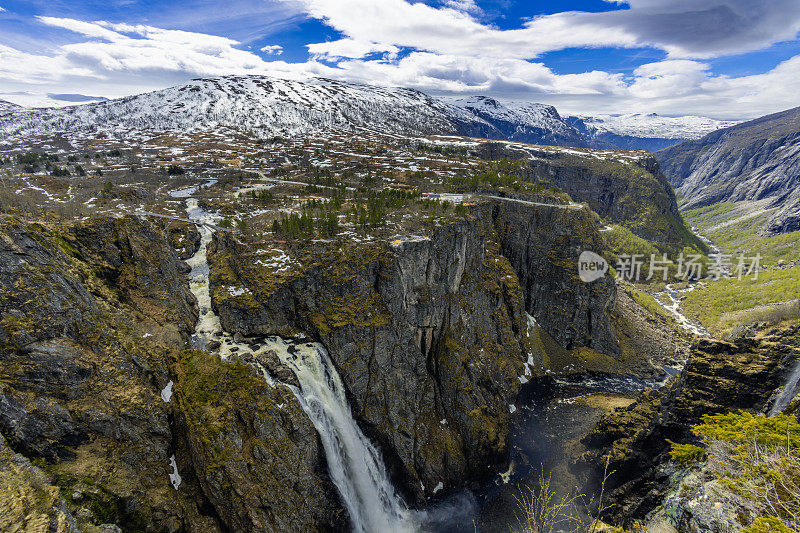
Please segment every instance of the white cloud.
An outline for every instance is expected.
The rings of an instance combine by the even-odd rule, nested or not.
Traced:
[[[64,18],[42,17],[39,22],[52,26],[67,29],[82,35],[87,39],[56,47],[49,55],[25,52],[0,44],[0,91],[28,91],[33,84],[43,87],[43,92],[58,92],[92,93],[110,97],[117,97],[161,88],[183,82],[192,77],[231,74],[266,74],[287,77],[306,77],[310,75],[332,75],[331,68],[313,61],[296,64],[279,61],[266,61],[253,52],[239,49],[236,41],[223,37],[199,33],[164,29],[144,25],[114,24],[102,21],[88,22]]]
[[[531,59],[546,52],[572,47],[654,47],[667,51],[672,58],[707,58],[759,49],[779,41],[795,39],[800,28],[800,0],[628,0],[629,8],[600,13],[564,12],[532,18],[522,28],[503,30],[479,23],[465,7],[473,3],[461,0],[449,1],[439,8],[422,3],[411,3],[405,0],[301,0],[307,12],[355,41],[411,48],[445,54]]]
[[[343,39],[339,40],[307,45],[310,54],[320,59],[333,60],[345,58],[361,58],[374,53],[384,53],[386,58],[392,59],[398,55],[399,48],[393,45],[383,45],[376,43],[371,43],[358,41],[351,39]]]
[[[268,45],[261,48],[260,51],[264,52],[269,55],[279,55],[283,54],[283,47],[279,45]]]
[[[67,29],[95,39],[89,41],[63,45],[58,49],[56,58],[62,58],[77,64],[89,65],[97,71],[134,71],[153,70],[187,72],[203,75],[219,75],[230,73],[263,72],[266,63],[253,53],[235,48],[238,43],[228,38],[205,34],[175,30],[167,30],[144,25],[114,24],[101,21],[91,23],[63,18],[41,17],[40,21],[46,24]]]
[[[474,14],[479,14],[483,13],[482,9],[476,4],[475,0],[446,0],[442,3],[445,7]]]
[[[40,84],[49,83],[71,77],[80,77],[99,78],[103,76],[91,69],[76,65],[63,56],[50,57],[26,53],[0,44],[0,79],[19,81],[32,84]]]
[[[550,103],[569,113],[659,112],[665,114],[697,114],[725,118],[748,118],[800,105],[800,96],[790,89],[800,77],[800,55],[764,74],[737,78],[715,75],[701,59],[676,57],[640,66],[630,75],[600,71],[563,75],[556,74],[545,64],[532,59],[550,39],[549,47],[577,46],[590,41],[638,46],[640,37],[628,28],[611,25],[593,17],[604,14],[568,13],[531,19],[522,29],[504,31],[480,24],[468,13],[470,2],[442,2],[439,8],[397,0],[306,0],[309,10],[346,36],[335,41],[309,44],[310,61],[295,63],[266,59],[255,53],[240,49],[237,41],[221,36],[138,25],[48,17],[38,19],[45,25],[66,29],[84,37],[56,48],[48,55],[28,53],[0,44],[0,90],[7,92],[41,86],[43,92],[98,94],[111,97],[160,88],[198,76],[233,74],[265,74],[296,78],[322,76],[366,83],[412,87],[434,94],[492,94],[498,97]],[[630,0],[631,9],[612,13],[664,8],[664,0]],[[277,56],[283,49],[273,44],[260,50]],[[359,12],[359,17],[345,16],[345,12]]]
[[[370,0],[303,0],[309,14],[319,19],[356,42],[411,48],[444,54],[525,59],[535,57],[546,51],[584,45],[590,38],[596,45],[611,46],[637,46],[634,35],[615,28],[608,29],[588,22],[579,28],[569,27],[569,18],[540,17],[527,24],[537,26],[510,30],[499,30],[479,23],[468,12],[450,7],[436,8],[423,3],[411,4],[404,0],[384,0],[377,2]]]
[[[1,6],[0,7],[0,13],[4,12],[7,10]]]

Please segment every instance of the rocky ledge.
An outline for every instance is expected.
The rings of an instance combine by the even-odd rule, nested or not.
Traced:
[[[766,329],[728,342],[708,339],[701,340],[692,348],[690,359],[680,376],[667,388],[646,391],[636,403],[606,415],[583,441],[588,450],[573,467],[578,473],[588,466],[591,473],[586,486],[598,487],[606,474],[606,497],[611,503],[602,518],[612,523],[631,523],[645,519],[653,511],[664,504],[665,497],[687,473],[683,466],[672,461],[669,454],[669,440],[681,443],[696,443],[697,438],[691,431],[691,427],[701,422],[704,415],[744,410],[756,413],[763,413],[772,404],[774,391],[783,384],[793,365],[800,356],[800,326]]]

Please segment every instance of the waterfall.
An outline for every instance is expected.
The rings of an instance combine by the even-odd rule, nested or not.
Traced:
[[[780,413],[788,406],[792,399],[800,381],[800,358],[798,358],[791,373],[783,386],[772,407],[769,413],[769,416],[774,416]]]
[[[380,454],[361,431],[353,417],[346,398],[342,381],[324,348],[318,343],[292,345],[281,339],[274,339],[269,344],[270,349],[275,350],[280,360],[294,372],[300,384],[300,388],[290,387],[304,410],[308,414],[320,436],[325,451],[330,474],[342,497],[351,517],[354,531],[358,533],[387,532],[412,532],[417,530],[411,513],[404,505],[394,489],[388,477]]]
[[[200,315],[195,328],[195,334],[192,340],[195,347],[203,348],[211,335],[222,331],[219,317],[213,312],[209,282],[209,268],[207,260],[207,248],[213,237],[213,229],[205,224],[216,224],[220,217],[208,213],[200,207],[197,199],[188,198],[186,211],[190,220],[196,223],[201,236],[200,245],[196,253],[185,262],[191,267],[190,278],[190,290],[197,299]]]
[[[186,211],[190,220],[196,224],[201,235],[200,248],[186,263],[191,267],[190,289],[197,299],[200,313],[192,343],[202,349],[213,335],[221,341],[220,356],[224,359],[231,347],[238,347],[240,353],[248,352],[257,354],[274,349],[283,364],[291,369],[300,383],[300,388],[277,382],[264,370],[264,377],[273,386],[285,386],[291,389],[303,409],[311,420],[322,442],[330,475],[350,515],[355,533],[412,533],[418,531],[417,514],[408,510],[392,486],[380,454],[358,427],[348,404],[343,384],[325,349],[319,343],[293,344],[277,337],[269,339],[263,346],[254,352],[245,344],[236,343],[222,328],[219,317],[212,309],[207,256],[207,247],[213,236],[214,229],[204,224],[216,224],[220,218],[201,209],[196,198],[188,197]]]

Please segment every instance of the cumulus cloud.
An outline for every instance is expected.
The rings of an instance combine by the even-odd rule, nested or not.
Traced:
[[[309,61],[292,63],[243,50],[240,43],[227,37],[140,25],[46,17],[37,19],[43,24],[68,30],[82,37],[44,54],[35,54],[0,45],[0,77],[4,90],[26,89],[33,83],[45,87],[48,92],[82,92],[116,96],[165,87],[198,75],[263,74],[297,78],[322,76],[366,83],[412,87],[434,94],[461,95],[487,93],[503,98],[550,103],[569,113],[657,112],[667,114],[697,114],[725,118],[749,118],[799,105],[800,98],[790,89],[800,77],[800,55],[763,74],[735,78],[715,74],[703,57],[723,53],[731,47],[755,47],[793,33],[797,9],[776,18],[769,4],[754,0],[738,11],[743,4],[727,0],[693,0],[629,0],[629,8],[605,13],[563,13],[533,18],[517,29],[503,31],[476,21],[470,0],[444,0],[434,6],[397,0],[304,0],[307,11],[344,35],[336,41],[308,44]],[[536,56],[544,50],[572,46],[656,46],[657,39],[669,54],[666,60],[642,65],[628,75],[598,70],[568,75],[556,74]],[[762,9],[749,12],[750,20],[740,24],[737,43],[714,29],[707,43],[688,35],[671,37],[653,21],[684,20],[690,6],[702,14],[707,6],[722,21],[733,20],[724,13],[747,14],[750,7],[760,5]],[[262,47],[261,52],[277,57],[283,50],[278,44]],[[773,0],[785,8],[797,1]],[[649,18],[650,23],[633,24]]]
[[[268,45],[261,48],[260,47],[260,51],[264,52],[269,55],[281,55],[283,52],[283,47],[279,45]]]
[[[568,28],[569,20],[561,18],[541,17],[529,22],[527,28],[500,30],[480,23],[468,12],[448,5],[438,8],[422,3],[410,3],[404,0],[384,0],[377,2],[370,0],[302,0],[309,14],[321,20],[353,41],[421,50],[444,54],[525,59],[535,57],[547,51],[582,45],[590,38],[599,46],[637,46],[634,36],[616,28],[608,28],[588,22],[579,28]],[[351,13],[360,13],[354,18]]]
[[[165,29],[144,25],[119,24],[101,21],[89,22],[65,18],[42,17],[38,20],[44,24],[69,30],[86,37],[79,42],[73,42],[56,47],[50,54],[25,52],[0,44],[0,69],[1,89],[8,91],[28,89],[30,85],[48,86],[48,92],[87,91],[114,97],[162,88],[196,76],[235,74],[263,74],[297,78],[331,75],[331,67],[312,61],[304,63],[289,63],[277,60],[266,61],[255,53],[237,48],[238,42],[229,38],[200,33]]]
[[[32,84],[45,84],[71,77],[101,78],[102,76],[91,69],[76,65],[63,56],[47,57],[23,52],[4,45],[0,44],[0,79],[23,81]]]
[[[546,52],[573,47],[654,47],[664,50],[673,58],[707,58],[759,49],[777,42],[794,39],[800,29],[800,0],[628,0],[628,8],[599,13],[565,12],[531,18],[522,28],[502,30],[481,23],[472,16],[469,8],[474,2],[459,0],[447,1],[440,7],[400,0],[301,0],[307,12],[355,41],[405,47],[445,54],[476,55],[524,59],[534,58]]]
[[[341,39],[339,40],[321,43],[311,44],[307,46],[309,53],[319,59],[334,60],[345,58],[361,58],[374,53],[384,53],[387,59],[392,59],[396,57],[400,49],[393,45],[384,45],[376,43],[359,41],[352,39]]]
[[[87,22],[64,18],[40,17],[40,21],[48,25],[64,28],[94,39],[88,41],[63,45],[58,48],[55,59],[89,66],[96,72],[133,71],[147,70],[185,72],[203,75],[218,75],[234,73],[265,72],[267,65],[257,54],[234,47],[239,43],[229,38],[179,30],[167,30],[145,25],[115,24],[103,21]]]

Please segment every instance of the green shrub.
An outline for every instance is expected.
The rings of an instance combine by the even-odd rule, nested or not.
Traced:
[[[800,444],[800,423],[795,417],[782,414],[772,417],[740,411],[741,412],[709,415],[703,416],[703,422],[693,427],[693,432],[701,438],[708,460],[708,468],[721,484],[746,502],[748,507],[754,509],[762,517],[750,526],[752,532],[775,531],[785,532],[800,528],[800,459],[797,454]],[[671,456],[681,462],[697,461],[703,448],[687,444],[672,443]]]
[[[767,417],[763,415],[756,415],[743,411],[735,413],[716,414],[703,416],[703,423],[693,427],[693,432],[706,440],[713,439],[730,443],[738,448],[747,449],[755,443],[760,446],[773,447],[788,447],[792,449],[800,449],[800,424],[796,418],[782,414],[772,417]]]
[[[774,516],[763,516],[758,518],[747,528],[743,530],[743,533],[800,533],[796,530],[791,528],[786,525],[778,518]]]
[[[676,443],[670,440],[667,440],[671,446],[669,453],[672,459],[682,464],[686,465],[699,462],[705,458],[706,451],[703,447],[690,444],[682,444]]]

